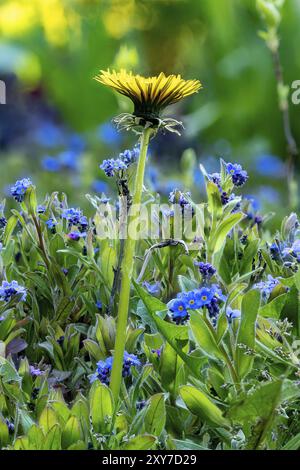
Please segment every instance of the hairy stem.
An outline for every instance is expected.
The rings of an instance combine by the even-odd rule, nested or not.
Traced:
[[[125,241],[124,252],[121,268],[121,286],[118,313],[116,335],[114,355],[110,387],[116,403],[117,404],[119,396],[122,378],[123,359],[124,355],[129,305],[131,280],[133,273],[134,261],[136,242],[135,238],[131,238],[127,231],[127,237]],[[143,185],[147,151],[150,138],[153,131],[151,128],[145,128],[141,140],[140,153],[135,181],[133,199],[133,207],[140,207]],[[139,216],[139,212],[137,215],[128,215],[128,227]]]
[[[277,84],[279,100],[279,105],[282,116],[283,129],[288,151],[287,170],[288,182],[289,196],[289,200],[291,208],[295,208],[297,205],[297,184],[295,180],[294,174],[295,158],[299,153],[295,138],[294,138],[291,127],[288,97],[280,94],[286,95],[283,91],[285,87],[283,73],[278,45],[277,47],[271,48],[272,55],[274,63],[275,73]]]

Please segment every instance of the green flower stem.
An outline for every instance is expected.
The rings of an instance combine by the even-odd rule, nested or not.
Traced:
[[[129,233],[125,241],[124,254],[121,267],[121,285],[119,301],[116,335],[114,355],[110,386],[116,405],[119,397],[122,378],[123,359],[125,348],[127,323],[129,306],[131,280],[133,273],[136,239],[129,238]],[[147,152],[150,138],[153,131],[152,128],[146,128],[143,132],[141,140],[140,153],[135,181],[132,204],[135,206],[140,206],[143,186]],[[130,216],[129,213],[128,220],[128,228],[131,222],[137,218],[138,214]]]

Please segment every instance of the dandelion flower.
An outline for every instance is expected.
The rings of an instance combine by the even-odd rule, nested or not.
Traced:
[[[94,79],[115,90],[119,93],[131,99],[134,105],[134,110],[133,115],[126,114],[126,119],[120,122],[121,126],[126,128],[126,124],[128,124],[128,117],[131,116],[131,125],[134,119],[134,125],[158,127],[162,126],[168,129],[168,126],[172,123],[170,119],[161,120],[161,113],[166,107],[179,101],[184,98],[197,92],[203,87],[198,80],[183,80],[180,75],[172,75],[166,76],[163,72],[157,76],[149,77],[145,77],[138,75],[133,75],[131,71],[129,73],[124,70],[117,72],[109,71],[102,71]],[[125,119],[125,114],[120,116]],[[127,128],[134,127],[129,125]]]

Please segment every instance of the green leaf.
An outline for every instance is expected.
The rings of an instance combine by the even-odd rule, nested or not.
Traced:
[[[16,450],[29,450],[30,448],[29,441],[28,437],[22,436],[24,437],[21,437],[17,438],[14,444],[13,449]]]
[[[285,305],[287,299],[286,294],[283,294],[276,297],[271,301],[259,309],[259,315],[263,317],[279,319],[282,311]]]
[[[61,425],[66,423],[70,415],[70,411],[67,405],[62,401],[52,401],[51,404],[52,409],[55,411],[56,415],[58,420]]]
[[[203,422],[207,423],[212,426],[223,427],[228,428],[229,424],[227,420],[223,416],[222,411],[202,392],[192,386],[182,386],[180,389],[180,395],[190,412],[199,417]]]
[[[5,229],[3,239],[3,244],[6,248],[8,244],[8,243],[15,228],[17,224],[19,219],[18,218],[16,215],[12,215],[7,221],[7,223]]]
[[[260,303],[260,293],[256,290],[251,290],[243,296],[241,307],[241,319],[237,337],[236,354],[236,367],[238,375],[242,378],[246,376],[252,369],[254,359],[252,355],[246,354],[246,350],[242,349],[239,345],[243,345],[251,350],[255,350],[255,325]]]
[[[40,426],[43,430],[46,435],[56,424],[59,424],[58,421],[56,414],[52,408],[50,406],[46,406],[46,407],[42,412],[39,419],[39,424]]]
[[[193,290],[199,287],[199,283],[194,280],[193,280],[182,275],[179,275],[178,278],[178,283],[181,291],[186,292]]]
[[[244,214],[240,213],[234,213],[227,217],[219,223],[213,236],[214,237],[214,241],[213,248],[214,255],[218,255],[220,258],[220,253],[224,245],[226,238],[228,234],[233,228],[236,224],[237,224],[244,218]]]
[[[1,449],[7,445],[9,441],[9,434],[8,427],[3,418],[0,415],[0,449]]]
[[[213,216],[213,217],[217,218],[221,216],[223,208],[219,189],[217,185],[210,181],[208,181],[206,185],[208,203],[208,207],[209,211]]]
[[[224,359],[223,353],[221,351],[218,345],[216,336],[214,332],[213,327],[210,328],[203,317],[203,313],[192,311],[190,315],[190,326],[194,337],[196,342],[203,352],[209,357],[216,359]]]
[[[58,424],[55,424],[49,431],[46,435],[42,448],[42,450],[61,450],[61,430]]]
[[[253,259],[257,253],[258,248],[259,244],[259,239],[253,239],[255,240],[251,240],[245,249],[243,253],[243,255],[242,259],[240,263],[240,267],[239,271],[240,275],[243,275],[251,271]]]
[[[81,440],[78,441],[70,446],[69,446],[67,450],[86,450],[87,448],[86,443]]]
[[[261,448],[270,431],[272,430],[273,421],[277,414],[276,410],[281,401],[282,395],[282,381],[278,380],[277,381],[266,383],[257,388],[253,393],[246,395],[244,399],[240,400],[237,404],[233,405],[229,408],[228,415],[233,421],[244,425],[244,431],[249,437],[249,441],[247,447],[253,449],[257,449]],[[253,422],[258,423],[253,429]]]
[[[73,416],[71,416],[67,422],[63,430],[62,434],[62,438],[61,440],[63,449],[66,449],[73,444],[82,439],[82,435],[80,423],[77,417]]]
[[[32,427],[35,423],[34,422],[27,411],[23,410],[20,409],[19,412],[20,420],[20,424],[21,422],[23,432],[27,435],[28,432]]]
[[[92,385],[89,396],[90,410],[91,418],[94,431],[98,433],[105,434],[110,431],[112,419],[114,411],[114,406],[113,399],[111,391],[108,387],[97,380]]]
[[[210,450],[210,449],[206,447],[196,443],[189,439],[184,440],[180,440],[174,439],[173,442],[175,445],[177,450],[196,450],[194,451],[201,450]]]
[[[183,361],[169,343],[165,343],[161,356],[160,361],[160,371],[161,381],[164,388],[170,392],[175,399],[178,391],[178,386],[184,383],[184,378]]]
[[[41,450],[43,446],[43,444],[45,437],[40,427],[39,427],[35,424],[33,424],[30,428],[27,434],[27,436],[29,440],[30,447],[35,450]]]
[[[34,186],[30,186],[26,191],[24,199],[24,204],[30,214],[35,215],[36,215],[37,211],[37,207],[36,190]]]
[[[2,357],[0,357],[0,376],[2,377],[2,381],[3,383],[16,382],[21,382],[21,378],[12,364],[7,360]]]
[[[165,398],[163,393],[153,395],[150,399],[149,404],[146,412],[144,420],[145,428],[146,432],[155,436],[159,437],[163,430],[165,425],[166,417]]]
[[[156,437],[154,436],[149,435],[145,434],[146,435],[140,435],[133,438],[128,441],[122,448],[122,450],[151,450],[154,446],[156,442]]]
[[[300,433],[298,433],[298,434],[289,440],[281,449],[282,450],[299,450],[300,446]]]

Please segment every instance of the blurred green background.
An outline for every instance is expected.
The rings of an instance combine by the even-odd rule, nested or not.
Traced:
[[[287,199],[285,161],[287,152],[277,98],[276,83],[271,55],[257,32],[264,28],[253,0],[0,0],[0,79],[5,81],[7,89],[7,105],[0,105],[0,190],[5,196],[8,187],[17,177],[32,176],[40,193],[65,190],[73,204],[86,205],[84,193],[113,193],[113,185],[101,172],[99,165],[104,158],[115,157],[120,151],[135,145],[134,135],[118,135],[110,123],[114,115],[131,110],[131,103],[91,79],[101,69],[123,67],[141,74],[180,73],[185,78],[199,78],[205,87],[199,94],[185,100],[167,112],[184,121],[186,129],[182,136],[160,136],[151,148],[151,162],[147,176],[154,189],[165,193],[182,183],[180,157],[185,148],[193,148],[196,156],[211,171],[218,170],[218,157],[242,163],[251,176],[244,193],[257,197],[263,210],[286,210]],[[294,80],[300,79],[300,0],[286,0],[282,13],[282,22],[280,28],[282,64],[286,83],[290,86]],[[300,106],[291,105],[292,128],[296,138],[300,143]],[[196,167],[191,182],[195,200],[202,200],[203,182]]]

